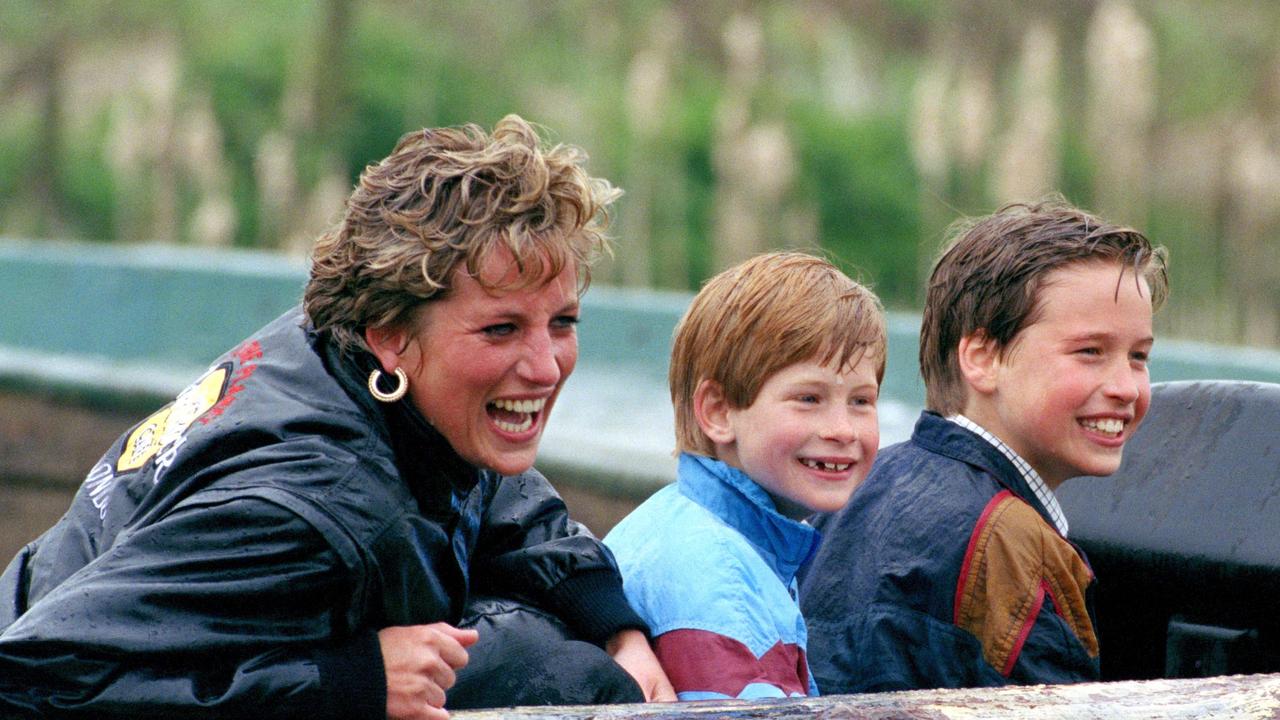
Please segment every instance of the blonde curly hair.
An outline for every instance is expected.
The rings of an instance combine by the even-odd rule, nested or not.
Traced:
[[[415,131],[402,137],[389,157],[366,168],[348,201],[343,219],[318,239],[312,251],[310,277],[304,293],[303,309],[316,330],[327,335],[344,350],[367,349],[363,335],[365,328],[393,327],[408,322],[416,308],[447,295],[454,271],[460,267],[480,282],[479,270],[490,253],[505,247],[515,260],[516,278],[507,289],[525,287],[554,278],[570,263],[577,269],[580,293],[590,283],[589,265],[611,250],[605,232],[609,221],[607,207],[622,193],[605,180],[588,176],[584,168],[586,154],[577,147],[563,145],[545,146],[530,123],[510,114],[497,123],[491,136],[477,125]]]

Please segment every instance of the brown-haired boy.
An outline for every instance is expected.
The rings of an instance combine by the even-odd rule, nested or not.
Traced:
[[[1109,475],[1120,465],[1122,448],[1147,411],[1150,395],[1147,360],[1153,342],[1152,315],[1167,294],[1164,254],[1137,231],[1108,224],[1055,198],[1035,205],[1012,205],[965,227],[936,264],[929,282],[920,339],[920,360],[928,403],[909,441],[885,449],[867,480],[844,509],[815,523],[827,539],[802,581],[803,607],[811,629],[811,658],[818,685],[824,693],[1097,680],[1098,648],[1090,599],[1093,575],[1083,555],[1066,538],[1068,527],[1053,492],[1064,481],[1077,475]]]
[[[795,599],[795,575],[819,542],[817,532],[800,520],[814,512],[840,509],[871,466],[879,441],[876,404],[885,361],[885,320],[877,297],[824,260],[797,251],[760,255],[712,278],[696,297],[676,330],[669,376],[680,456],[677,482],[659,491],[628,516],[604,540],[618,559],[628,599],[652,630],[657,655],[681,700],[794,696],[815,693],[806,658],[806,630]]]

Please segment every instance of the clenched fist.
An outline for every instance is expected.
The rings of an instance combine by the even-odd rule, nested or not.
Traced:
[[[387,717],[392,720],[445,720],[449,715],[444,708],[446,692],[456,681],[455,671],[466,665],[468,658],[466,648],[477,642],[478,634],[475,630],[461,630],[445,623],[425,625],[389,627],[378,632],[387,678]]]

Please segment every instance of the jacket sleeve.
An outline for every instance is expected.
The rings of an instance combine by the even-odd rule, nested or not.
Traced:
[[[478,593],[526,600],[560,618],[578,636],[600,645],[620,630],[634,628],[648,631],[645,624],[628,605],[616,564],[608,549],[582,525],[570,519],[564,503],[545,478],[534,469],[517,476],[496,480],[481,526],[471,569],[473,587]]]
[[[985,509],[973,531],[960,572],[955,597],[955,624],[973,634],[981,642],[984,660],[1009,681],[1030,684],[1077,682],[1099,679],[1098,644],[1086,595],[1093,573],[1073,546],[1056,533],[1030,506],[1006,491],[997,495]]]
[[[138,717],[142,716],[363,718],[385,716],[385,680],[376,632],[350,626],[351,573],[314,528],[285,507],[257,498],[201,501],[197,494],[156,522],[137,529],[125,528],[108,550],[39,599],[0,634],[0,714],[4,716]]]

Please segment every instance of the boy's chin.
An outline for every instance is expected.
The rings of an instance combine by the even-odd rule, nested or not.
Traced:
[[[851,493],[841,498],[835,498],[825,499],[813,503],[810,509],[811,514],[826,513],[830,513],[838,511],[844,508],[852,494]]]
[[[1121,459],[1118,453],[1115,458],[1099,458],[1086,463],[1082,463],[1075,467],[1070,469],[1066,476],[1060,479],[1059,484],[1074,477],[1107,477],[1117,472],[1121,464]]]
[[[804,493],[802,498],[794,499],[770,492],[770,497],[774,500],[775,507],[780,514],[793,519],[800,520],[816,514],[836,512],[844,508],[853,493],[855,486],[847,492],[814,492]]]

